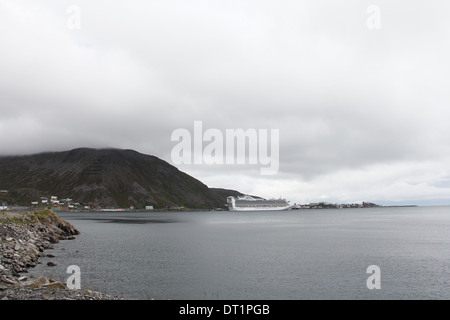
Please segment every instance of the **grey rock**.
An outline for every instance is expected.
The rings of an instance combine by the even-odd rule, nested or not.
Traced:
[[[60,282],[54,281],[56,282],[50,282],[47,284],[43,285],[43,287],[54,290],[55,289],[66,289],[66,286]]]
[[[39,277],[39,278],[35,280],[29,284],[27,285],[31,288],[36,289],[41,287],[49,283],[48,279],[45,277]]]

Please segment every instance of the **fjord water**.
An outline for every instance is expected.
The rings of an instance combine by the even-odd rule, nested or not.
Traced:
[[[76,240],[59,242],[51,252],[56,258],[43,258],[43,264],[31,270],[31,274],[53,276],[65,282],[69,275],[65,270],[70,264],[81,267],[81,287],[135,299],[333,299],[450,299],[450,207],[380,208],[365,209],[335,209],[240,213],[232,212],[169,212],[59,213],[82,232]],[[368,277],[367,268],[372,265],[380,266],[381,289],[369,290],[366,284]],[[56,261],[58,266],[51,268],[46,265],[47,260]]]

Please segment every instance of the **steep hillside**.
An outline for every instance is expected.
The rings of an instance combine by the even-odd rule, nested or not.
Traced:
[[[81,148],[63,152],[43,153],[34,155],[7,157],[0,157],[0,190],[8,190],[7,194],[2,195],[3,200],[10,203],[27,204],[41,196],[48,196],[53,195],[62,198],[70,198],[82,203],[95,203],[103,206],[120,207],[126,207],[133,205],[137,208],[141,208],[147,205],[152,205],[156,208],[163,208],[169,206],[183,206],[189,208],[210,208],[223,207],[226,201],[226,195],[235,195],[240,193],[232,190],[216,189],[211,189],[196,179],[180,171],[168,163],[156,157],[142,154],[132,150],[110,149],[95,149]]]

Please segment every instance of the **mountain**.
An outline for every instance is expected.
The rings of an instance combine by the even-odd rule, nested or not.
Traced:
[[[42,153],[33,155],[0,157],[0,190],[8,190],[1,196],[4,202],[29,205],[31,200],[37,201],[42,196],[46,197],[55,196],[59,198],[70,198],[77,202],[112,207],[128,207],[133,204],[136,208],[142,208],[147,205],[152,205],[156,208],[164,208],[170,206],[183,206],[189,208],[211,208],[224,207],[227,195],[240,195],[239,191],[208,188],[205,184],[181,171],[168,163],[154,156],[142,154],[132,150],[81,148],[63,152]]]

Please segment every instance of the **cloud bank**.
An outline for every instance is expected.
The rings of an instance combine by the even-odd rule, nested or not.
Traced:
[[[171,162],[172,132],[180,128],[193,130],[194,121],[202,121],[204,127],[223,131],[230,129],[278,129],[280,133],[279,146],[279,172],[272,176],[261,176],[257,165],[176,165],[182,170],[211,186],[237,189],[243,192],[269,197],[283,196],[294,202],[326,201],[338,202],[377,201],[412,203],[450,202],[450,130],[447,124],[449,118],[450,24],[447,17],[450,5],[444,1],[403,1],[397,2],[377,1],[379,29],[370,29],[367,24],[372,14],[368,8],[375,3],[363,1],[208,1],[47,1],[0,0],[0,154],[18,154],[64,150],[83,146],[128,148],[154,155]]]

